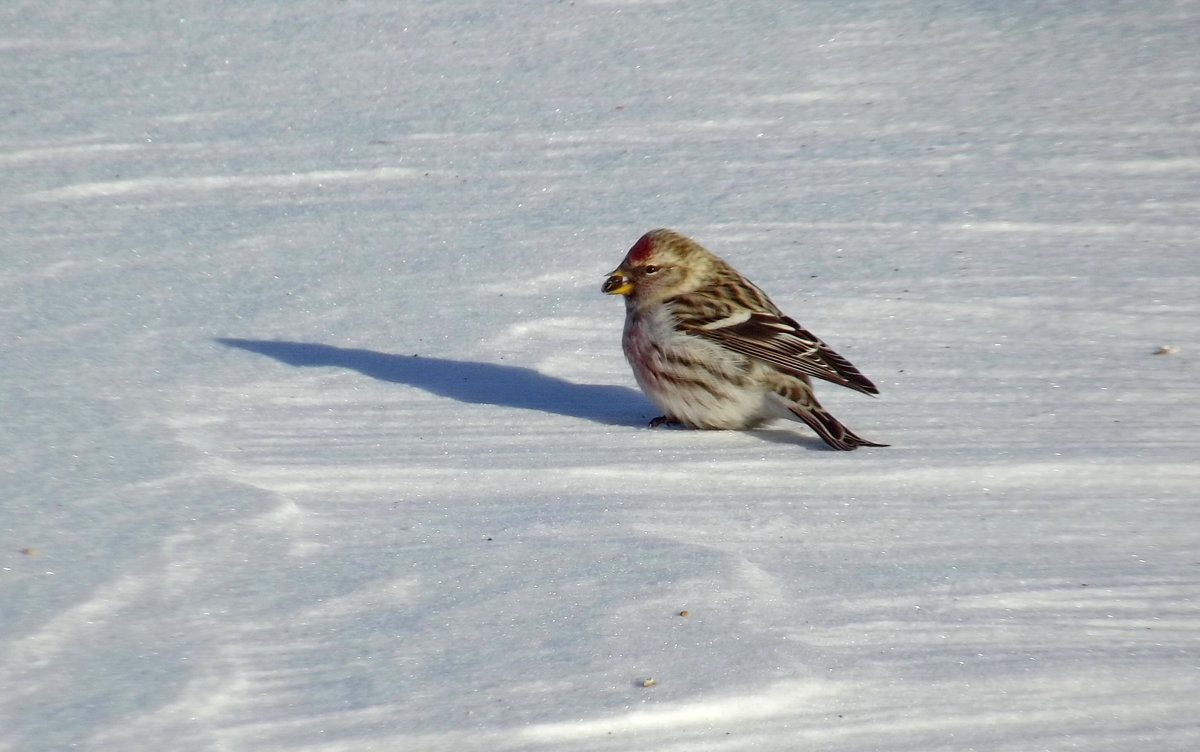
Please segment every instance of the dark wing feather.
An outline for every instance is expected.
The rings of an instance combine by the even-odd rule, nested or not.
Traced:
[[[754,312],[744,321],[705,329],[722,320],[718,317],[705,321],[680,321],[680,329],[690,334],[707,338],[729,349],[766,362],[787,373],[815,377],[853,389],[866,394],[878,394],[878,388],[846,359],[831,349],[828,345],[788,317]]]

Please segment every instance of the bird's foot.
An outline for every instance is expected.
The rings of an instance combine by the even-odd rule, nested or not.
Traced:
[[[680,421],[670,416],[663,415],[653,418],[648,424],[648,428],[656,428],[663,425],[674,426],[682,425]]]

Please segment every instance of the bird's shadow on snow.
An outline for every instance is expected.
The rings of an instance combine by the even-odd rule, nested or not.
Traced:
[[[633,426],[644,425],[644,415],[654,409],[639,392],[626,387],[575,383],[542,374],[530,368],[412,355],[400,355],[313,343],[217,338],[217,343],[266,356],[295,367],[333,367],[349,369],[378,380],[413,386],[434,394],[470,404],[486,404],[535,410],[584,419],[608,425]]]
[[[823,442],[809,437],[788,428],[756,428],[747,432],[767,442],[793,446],[810,451],[815,451],[823,453],[827,453],[831,451]]]

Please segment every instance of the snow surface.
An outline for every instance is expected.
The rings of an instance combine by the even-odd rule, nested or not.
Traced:
[[[0,748],[15,750],[355,750],[1200,750],[1200,254],[1200,7],[1194,2],[534,1],[17,2],[0,8],[0,217],[3,455],[0,465]],[[658,225],[682,230],[726,257],[881,386],[878,401],[826,384],[819,395],[853,430],[892,447],[833,453],[800,425],[741,433],[643,429],[654,414],[620,356],[621,305],[597,288],[634,239]]]

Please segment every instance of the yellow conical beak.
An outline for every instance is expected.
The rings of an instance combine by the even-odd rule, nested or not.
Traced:
[[[628,295],[633,289],[633,284],[629,277],[619,268],[611,273],[603,284],[601,290],[603,293],[613,295]]]

